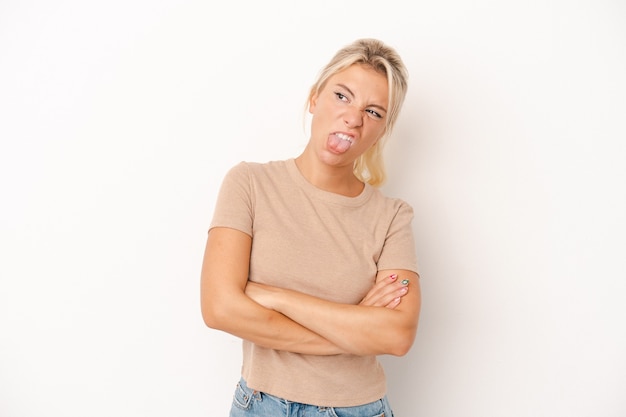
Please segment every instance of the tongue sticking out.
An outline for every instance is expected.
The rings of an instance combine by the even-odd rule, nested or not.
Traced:
[[[333,151],[337,153],[343,153],[347,151],[350,147],[352,143],[348,140],[342,139],[340,138],[336,135],[331,135],[329,138],[328,142],[329,148]]]

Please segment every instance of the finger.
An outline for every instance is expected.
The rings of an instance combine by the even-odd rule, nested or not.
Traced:
[[[397,274],[392,274],[384,279],[374,284],[374,285],[368,292],[364,298],[362,299],[361,304],[370,305],[378,299],[384,294],[389,292],[389,285],[395,283],[397,280]]]
[[[397,296],[399,297],[394,298],[390,303],[385,306],[386,308],[393,309],[398,306],[401,302],[402,297],[401,296]]]
[[[377,288],[373,288],[365,299],[361,303],[361,305],[387,307],[396,297],[403,297],[408,291],[408,280],[403,280],[399,282],[387,283]]]
[[[408,293],[408,287],[405,286],[398,289],[391,293],[387,294],[377,302],[378,305],[383,306],[389,308],[394,308],[400,304],[402,297]]]

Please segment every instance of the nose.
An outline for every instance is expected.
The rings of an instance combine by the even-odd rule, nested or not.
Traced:
[[[344,115],[344,122],[346,126],[352,128],[356,127],[360,127],[363,123],[363,111],[355,107],[350,107],[352,108],[347,109]]]

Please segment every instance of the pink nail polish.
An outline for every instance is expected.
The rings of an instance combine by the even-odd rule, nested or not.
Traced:
[[[389,276],[390,280],[392,280],[392,281],[396,279],[397,278],[397,274],[393,274]]]

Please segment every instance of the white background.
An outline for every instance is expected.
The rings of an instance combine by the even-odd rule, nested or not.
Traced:
[[[626,412],[626,125],[626,3],[619,1],[397,1],[237,2],[112,0],[108,2],[3,0],[0,9],[0,417],[100,417],[227,416],[240,365],[240,340],[204,327],[199,310],[199,274],[205,238],[219,184],[227,169],[240,160],[261,161],[297,156],[307,140],[302,124],[304,100],[318,71],[338,48],[359,37],[377,37],[396,47],[411,71],[410,92],[388,152],[389,180],[383,191],[411,202],[415,209],[415,229],[422,275],[423,311],[413,351],[403,358],[382,357],[389,376],[390,397],[398,417],[625,416]]]

